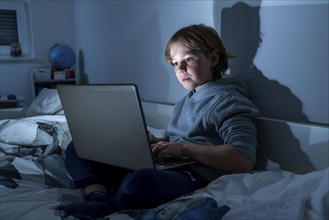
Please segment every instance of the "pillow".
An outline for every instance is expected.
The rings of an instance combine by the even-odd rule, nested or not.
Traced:
[[[62,107],[57,89],[53,89],[43,88],[27,109],[25,114],[28,117],[40,115],[48,115],[63,114],[63,112]]]

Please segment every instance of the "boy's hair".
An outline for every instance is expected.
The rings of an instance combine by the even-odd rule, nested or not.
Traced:
[[[172,65],[171,49],[172,45],[179,42],[184,44],[188,48],[192,50],[204,52],[206,56],[210,55],[214,50],[219,52],[219,61],[217,65],[213,69],[214,78],[217,79],[222,77],[222,74],[224,74],[228,67],[228,62],[229,54],[227,54],[225,47],[218,34],[214,28],[207,26],[203,24],[194,25],[186,26],[176,32],[170,39],[166,47],[165,54],[167,61]]]

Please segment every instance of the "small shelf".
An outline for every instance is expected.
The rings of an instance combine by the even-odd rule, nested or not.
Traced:
[[[56,89],[56,85],[59,84],[78,84],[77,78],[76,77],[76,73],[74,71],[74,75],[73,75],[75,78],[63,78],[53,79],[53,76],[45,77],[45,79],[41,78],[37,78],[32,74],[32,84],[33,94],[35,98],[43,88],[54,89]]]
[[[21,100],[10,100],[6,101],[0,101],[0,109],[7,109],[16,108],[20,107],[20,104]]]
[[[48,83],[52,84],[55,83],[67,83],[74,82],[77,80],[75,79],[64,79],[62,80],[35,80],[34,83],[36,84],[41,83],[39,84]]]
[[[0,55],[0,61],[4,63],[21,62],[31,62],[29,61],[33,62],[38,60],[32,55],[25,55],[24,53],[22,57],[14,57],[7,55]]]

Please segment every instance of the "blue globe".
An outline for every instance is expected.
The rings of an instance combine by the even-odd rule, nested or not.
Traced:
[[[57,70],[62,70],[71,68],[75,63],[76,57],[75,53],[72,48],[64,44],[56,44],[51,48],[50,53],[50,62],[53,68]]]

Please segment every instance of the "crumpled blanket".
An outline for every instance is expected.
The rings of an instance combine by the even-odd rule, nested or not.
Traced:
[[[165,220],[169,219],[182,220],[198,220],[202,219],[211,220],[219,220],[231,209],[225,205],[218,207],[215,200],[211,198],[198,198],[196,199],[186,198],[176,202],[172,202],[161,205],[155,208],[142,210],[128,210],[121,212],[115,214],[111,216],[110,220],[119,220],[123,218],[126,213],[131,219],[146,220]]]
[[[55,116],[42,116],[20,119],[10,119],[0,121],[0,176],[25,180],[33,180],[34,182],[46,184],[47,186],[54,187],[59,187],[57,186],[72,188],[72,182],[67,172],[65,162],[65,149],[72,139],[64,116]]]

